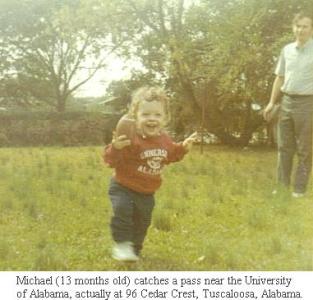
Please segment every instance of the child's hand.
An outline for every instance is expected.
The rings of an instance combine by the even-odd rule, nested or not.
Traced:
[[[184,148],[188,151],[191,149],[193,144],[196,140],[196,138],[198,134],[196,131],[195,133],[194,133],[185,139],[182,144]]]
[[[113,133],[112,145],[115,149],[120,150],[130,145],[131,145],[131,140],[125,135],[116,136],[116,133]]]

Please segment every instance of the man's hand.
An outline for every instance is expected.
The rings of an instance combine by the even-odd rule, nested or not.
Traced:
[[[115,131],[113,134],[112,145],[115,149],[120,150],[130,145],[131,145],[131,140],[125,135],[116,136],[116,135]]]
[[[184,148],[188,151],[191,150],[192,146],[195,141],[198,134],[196,131],[195,133],[194,133],[185,139],[182,144]]]
[[[266,121],[270,121],[270,116],[271,112],[274,107],[274,104],[271,102],[269,102],[267,106],[265,108],[263,112],[263,116]]]

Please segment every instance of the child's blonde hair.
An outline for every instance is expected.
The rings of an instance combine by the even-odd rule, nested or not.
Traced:
[[[163,89],[159,87],[155,87],[145,86],[135,90],[132,94],[132,99],[128,114],[130,118],[136,119],[137,114],[139,106],[140,103],[144,101],[150,102],[155,101],[159,102],[163,105],[165,116],[165,120],[166,124],[169,121],[170,117],[169,105],[169,101],[168,97]]]

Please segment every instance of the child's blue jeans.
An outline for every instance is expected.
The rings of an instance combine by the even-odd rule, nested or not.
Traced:
[[[111,221],[111,230],[114,241],[118,243],[120,242],[129,241],[133,242],[135,251],[138,255],[142,248],[143,242],[147,233],[147,230],[151,223],[152,212],[155,202],[153,193],[148,195],[133,191],[121,185],[112,177],[110,184],[109,191],[109,196],[112,204],[113,214]]]

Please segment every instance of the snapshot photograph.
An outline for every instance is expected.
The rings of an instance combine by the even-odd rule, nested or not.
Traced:
[[[313,4],[310,0],[64,0],[0,0],[0,271],[313,271],[313,188],[312,175],[313,57]]]

